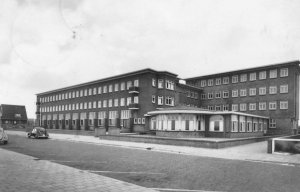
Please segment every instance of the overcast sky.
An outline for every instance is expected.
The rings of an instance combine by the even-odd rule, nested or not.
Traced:
[[[30,118],[35,118],[35,94],[46,91],[115,75],[145,68],[151,68],[157,70],[167,70],[177,74],[182,78],[191,77],[226,71],[282,62],[300,59],[300,0],[157,0],[43,0],[0,0],[0,104],[10,104],[25,105]]]

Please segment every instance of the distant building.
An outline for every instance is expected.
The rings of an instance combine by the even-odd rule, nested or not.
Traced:
[[[4,104],[0,105],[0,116],[1,122],[0,122],[2,127],[7,128],[22,126],[23,128],[27,123],[27,115],[25,106],[15,105],[11,105]]]

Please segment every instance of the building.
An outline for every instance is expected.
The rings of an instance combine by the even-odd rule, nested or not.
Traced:
[[[36,114],[40,124],[45,127],[52,129],[61,129],[92,130],[96,127],[104,127],[108,130],[116,127],[121,129],[122,132],[144,132],[150,129],[147,116],[148,112],[162,108],[182,105],[186,105],[200,107],[199,98],[201,91],[199,88],[188,85],[180,84],[177,75],[166,71],[157,71],[150,69],[145,69],[116,76],[72,86],[46,92],[37,94],[37,100],[36,104],[37,108]],[[188,91],[189,95],[185,95]]]
[[[8,128],[17,127],[21,127],[25,128],[25,127],[27,123],[27,115],[25,106],[13,105],[2,104],[1,106],[0,104],[0,119],[1,119],[0,123],[2,127],[6,129]]]
[[[293,129],[296,129],[299,118],[299,61],[293,61],[284,63],[270,65],[247,69],[232,71],[204,76],[195,77],[186,79],[187,84],[188,84],[201,88],[203,91],[200,96],[202,107],[210,110],[223,111],[234,111],[270,117],[268,132],[268,134],[287,134],[292,133]]]
[[[199,108],[188,107],[184,106],[168,108],[165,109],[154,111],[147,113],[151,116],[150,125],[151,123],[150,129],[156,132],[156,136],[181,137],[220,137],[229,138],[252,137],[257,137],[262,136],[266,133],[269,119],[269,117],[261,116],[238,112],[232,111],[212,111]]]
[[[227,72],[184,79],[186,83],[182,83],[177,75],[166,71],[157,71],[150,69],[146,69],[85,83],[46,92],[37,94],[37,118],[42,126],[52,129],[69,129],[94,130],[94,128],[104,128],[108,131],[116,128],[124,132],[143,132],[155,130],[158,135],[209,137],[239,137],[260,136],[264,134],[289,134],[296,130],[299,117],[299,60],[283,63]]]

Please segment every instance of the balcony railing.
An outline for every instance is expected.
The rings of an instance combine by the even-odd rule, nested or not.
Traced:
[[[140,109],[138,108],[140,107],[139,104],[134,103],[130,103],[132,104],[129,104],[128,108],[129,106],[129,109],[134,110]]]
[[[133,86],[129,88],[129,93],[139,93],[139,87]]]

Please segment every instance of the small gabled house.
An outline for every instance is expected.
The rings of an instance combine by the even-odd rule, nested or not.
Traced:
[[[25,106],[1,104],[0,107],[0,123],[2,127],[7,128],[13,127],[19,125],[26,125],[28,120]]]

